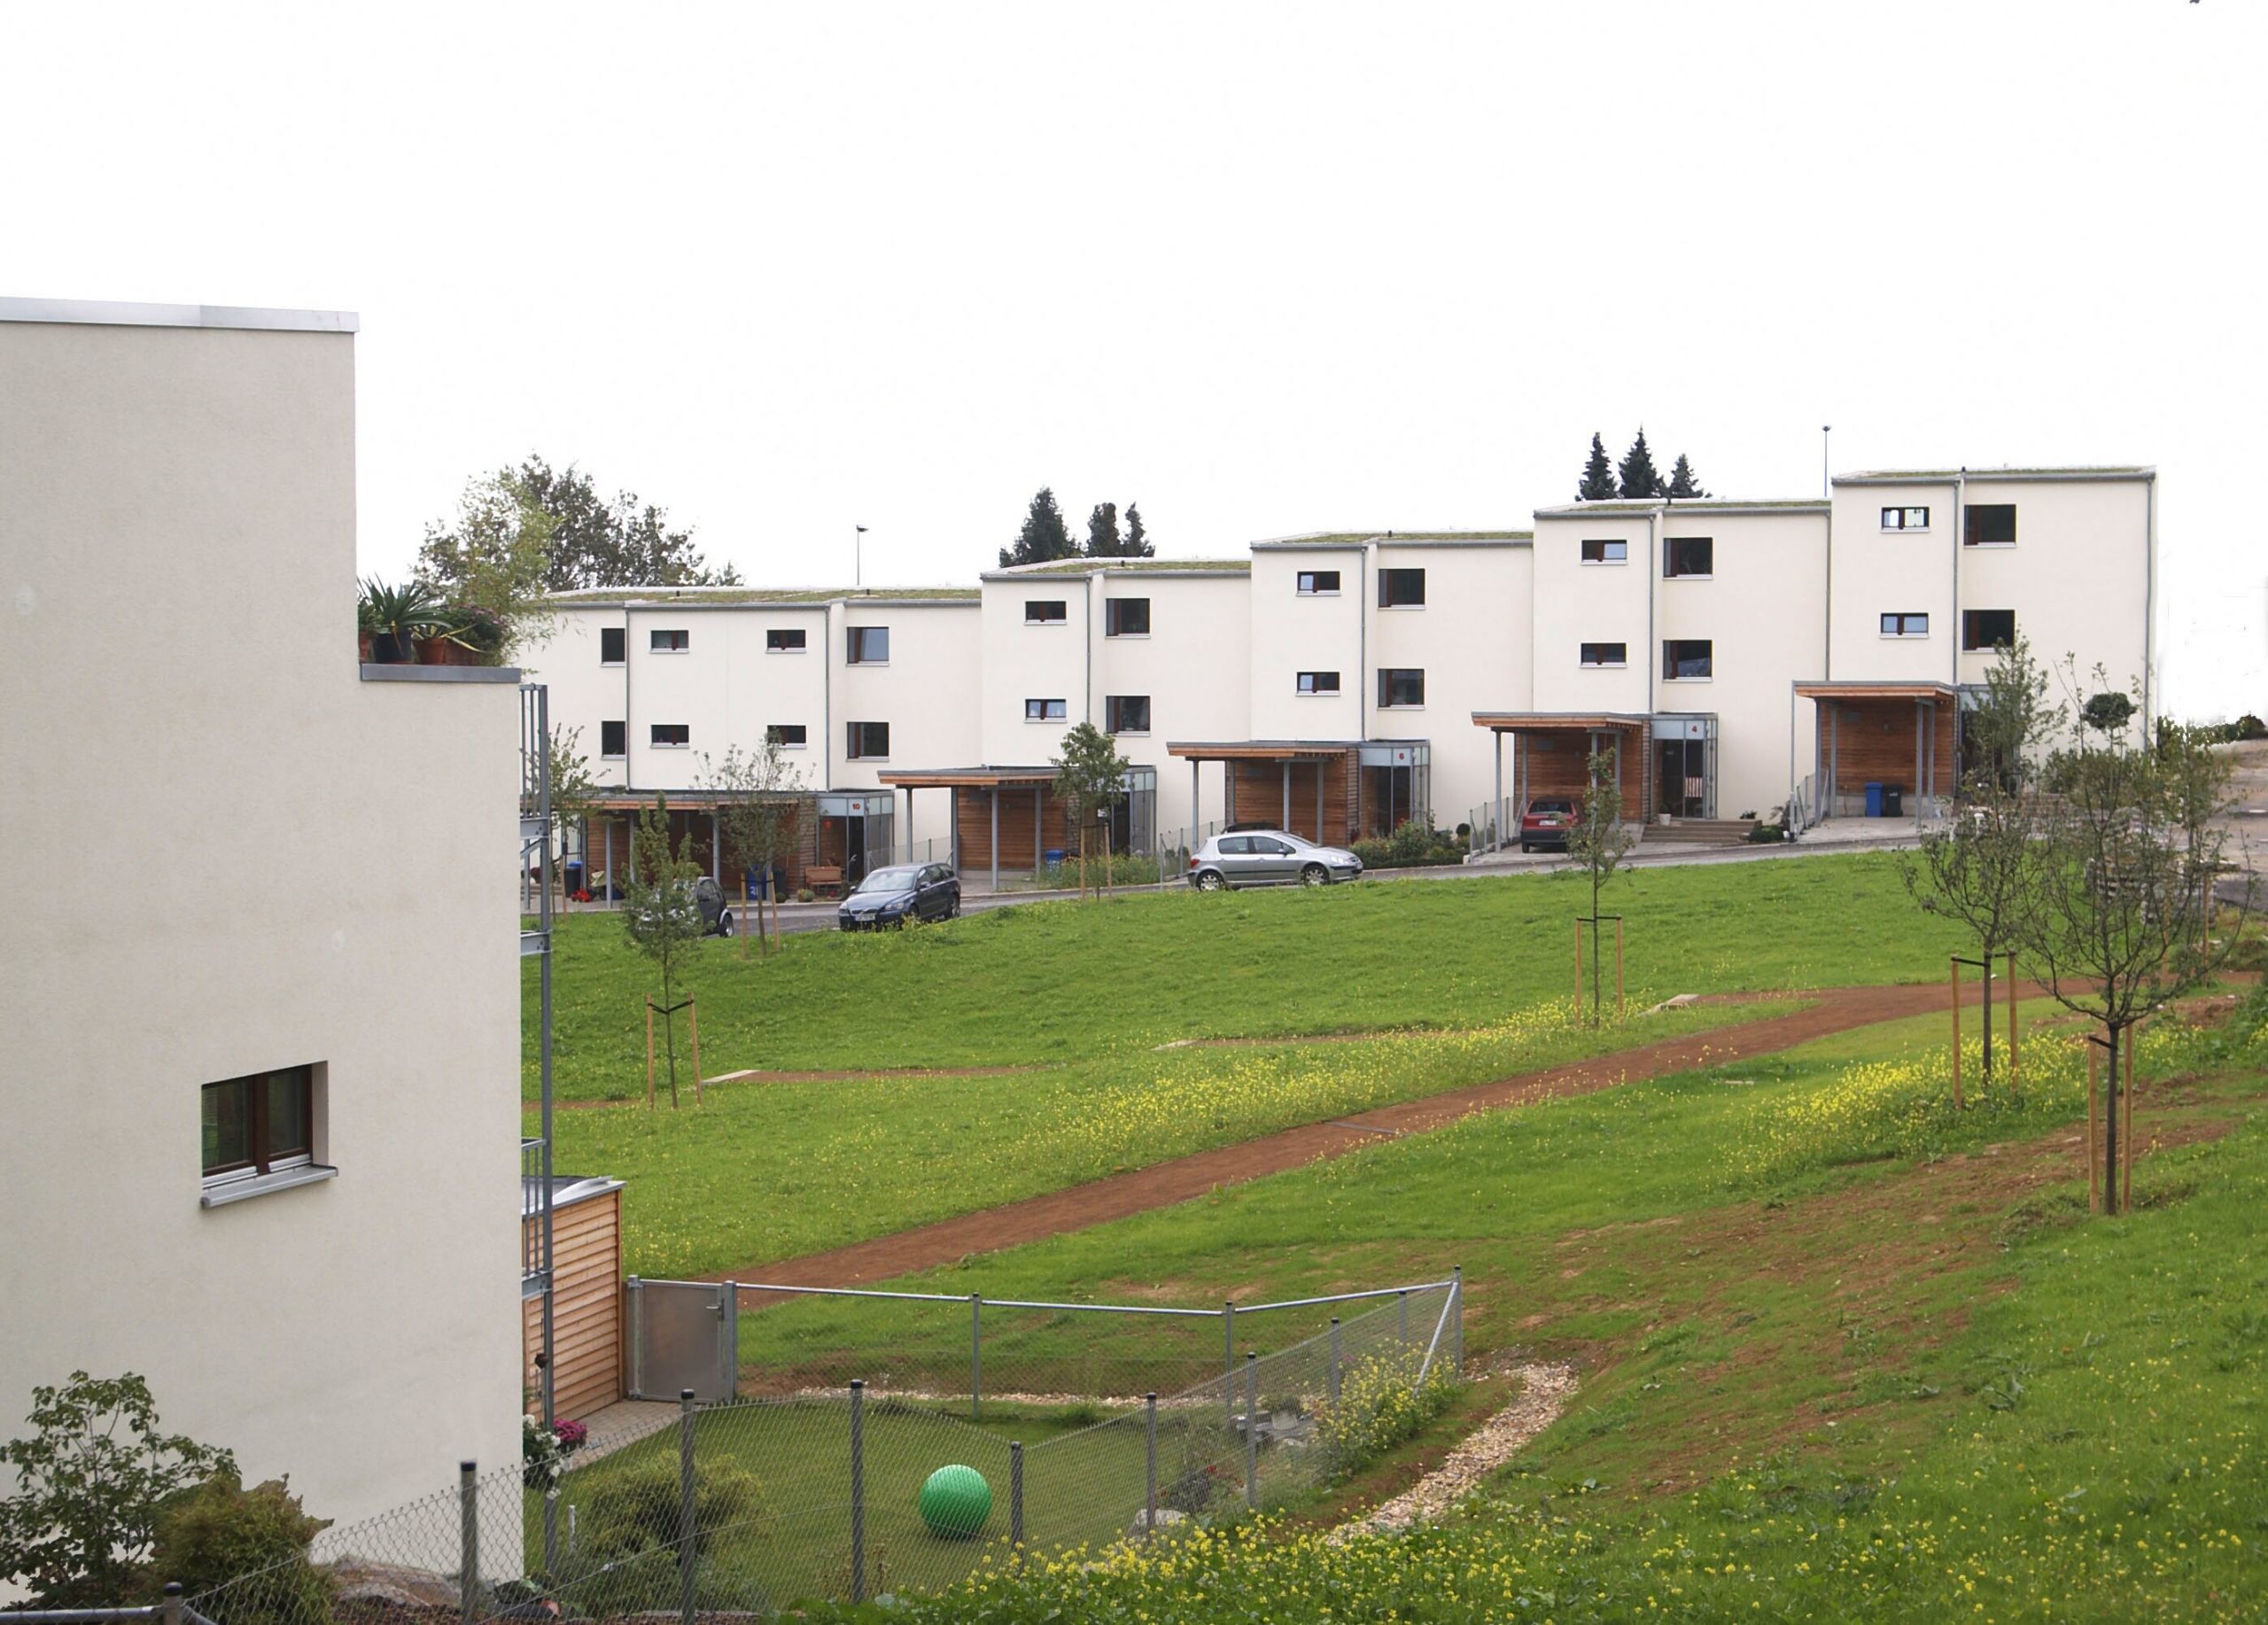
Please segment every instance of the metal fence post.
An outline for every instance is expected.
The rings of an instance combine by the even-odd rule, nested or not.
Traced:
[[[720,1380],[718,1385],[719,1396],[727,1400],[737,1398],[738,1367],[737,1347],[739,1288],[736,1283],[727,1280],[722,1284],[720,1301]]]
[[[1247,1351],[1246,1370],[1247,1403],[1245,1420],[1246,1447],[1246,1499],[1248,1509],[1257,1509],[1258,1391],[1257,1388],[1256,1351]]]
[[[183,1593],[183,1585],[178,1582],[167,1582],[162,1590],[161,1617],[165,1625],[181,1625]]]
[[[679,1447],[680,1540],[680,1613],[681,1625],[693,1625],[696,1571],[695,1523],[696,1520],[695,1433],[695,1392],[689,1388],[681,1389]]]
[[[1023,1445],[1020,1441],[1010,1443],[1010,1512],[1012,1548],[1020,1568],[1024,1558],[1024,1473]]]
[[[1462,1264],[1453,1266],[1451,1288],[1453,1299],[1451,1330],[1451,1355],[1454,1374],[1458,1380],[1462,1380],[1464,1361]]]
[[[1408,1292],[1404,1289],[1397,1293],[1397,1332],[1398,1339],[1406,1350],[1410,1341],[1409,1325]]]
[[[850,1599],[854,1605],[865,1601],[865,1551],[863,1432],[863,1380],[854,1379],[850,1383]]]
[[[558,1521],[558,1489],[555,1482],[547,1486],[544,1495],[543,1513],[543,1546],[545,1575],[548,1583],[559,1569],[557,1548]]]
[[[1236,1411],[1235,1391],[1235,1306],[1233,1301],[1227,1301],[1223,1314],[1224,1332],[1224,1401],[1226,1412],[1232,1422]]]
[[[970,1315],[971,1341],[970,1345],[971,1414],[972,1420],[980,1419],[982,1372],[981,1363],[981,1321],[982,1298],[980,1294],[971,1293],[970,1297]]]
[[[1330,1321],[1330,1365],[1327,1381],[1328,1403],[1335,1411],[1340,1403],[1342,1373],[1341,1321],[1340,1317],[1332,1316]]]
[[[627,1398],[637,1399],[644,1397],[642,1381],[642,1351],[644,1341],[643,1305],[643,1281],[633,1274],[626,1279],[625,1284],[627,1329],[629,1340],[629,1376]]]
[[[1158,1519],[1157,1485],[1157,1396],[1154,1390],[1146,1395],[1146,1501],[1145,1539],[1154,1536]]]
[[[477,1465],[473,1460],[463,1460],[460,1467],[460,1613],[462,1625],[470,1625],[478,1615],[478,1597],[479,1568]]]

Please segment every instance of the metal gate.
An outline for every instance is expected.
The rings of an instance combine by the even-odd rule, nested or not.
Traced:
[[[633,1276],[625,1282],[629,1358],[627,1389],[629,1398],[677,1400],[689,1388],[696,1400],[706,1402],[734,1398],[737,1386],[737,1287],[732,1283],[649,1280]]]

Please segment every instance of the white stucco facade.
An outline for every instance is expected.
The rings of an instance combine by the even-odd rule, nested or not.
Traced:
[[[512,869],[517,788],[517,693],[509,671],[442,680],[363,681],[355,648],[353,323],[322,314],[0,305],[0,820],[20,882],[0,914],[0,1076],[9,1125],[0,1147],[0,1407],[20,1418],[34,1385],[133,1371],[150,1380],[165,1427],[235,1450],[248,1481],[287,1473],[313,1513],[348,1520],[449,1486],[461,1458],[501,1467],[519,1455],[519,978]],[[200,1148],[206,1085],[307,1066],[313,1152],[302,1182],[216,1204]]]

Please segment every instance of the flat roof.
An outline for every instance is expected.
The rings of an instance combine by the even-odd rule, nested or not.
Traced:
[[[1143,573],[1203,575],[1249,573],[1249,559],[1201,559],[1081,556],[998,569],[982,572],[983,579],[1026,579],[1033,576],[1099,573]]]
[[[1413,739],[1362,740],[1168,742],[1169,755],[1201,760],[1253,759],[1273,760],[1328,756],[1371,746],[1405,746],[1428,744],[1430,741]]]
[[[1658,511],[1669,516],[1689,510],[1718,514],[1829,512],[1830,503],[1825,499],[1739,499],[1713,498],[1582,501],[1536,509],[1536,517],[1557,519],[1597,515],[1640,516]]]
[[[838,602],[882,605],[975,603],[981,598],[980,589],[971,587],[862,588],[787,588],[664,585],[583,588],[547,595],[543,602],[553,608],[727,608],[770,605],[816,607]]]
[[[985,766],[925,770],[880,770],[876,776],[883,784],[897,788],[996,787],[1010,784],[1052,783],[1059,775],[1059,769],[1051,766]]]
[[[0,297],[0,322],[89,325],[165,327],[353,333],[359,330],[359,315],[346,311]]]
[[[1474,726],[1498,731],[1545,731],[1557,729],[1619,729],[1648,726],[1652,719],[1645,714],[1599,712],[1503,712],[1474,711],[1472,716]]]
[[[1953,684],[1933,681],[1907,681],[1831,680],[1794,684],[1794,693],[1803,697],[1864,699],[1868,698],[1906,699],[1926,698],[1956,699],[1959,690]]]
[[[1833,476],[1834,485],[1940,483],[1961,478],[1980,481],[2130,480],[2154,479],[2156,470],[2151,465],[2075,465],[2065,467],[1982,467],[1949,470],[1863,470]]]
[[[1316,533],[1262,540],[1248,544],[1253,550],[1351,549],[1371,544],[1425,547],[1487,546],[1516,546],[1533,541],[1532,530],[1464,531],[1432,530]]]

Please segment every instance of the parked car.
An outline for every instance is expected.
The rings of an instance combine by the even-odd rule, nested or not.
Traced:
[[[1549,850],[1566,851],[1569,828],[1577,816],[1573,800],[1558,797],[1531,799],[1522,815],[1519,831],[1519,850],[1526,854],[1540,847]]]
[[[705,934],[716,936],[729,936],[733,931],[734,917],[719,882],[712,877],[703,876],[695,883],[695,898],[702,915]]]
[[[1257,831],[1224,833],[1208,839],[1190,859],[1186,878],[1195,889],[1208,891],[1271,884],[1321,885],[1355,879],[1363,873],[1363,864],[1353,852],[1313,843],[1279,829],[1268,828]]]
[[[840,929],[851,930],[900,927],[913,920],[941,920],[955,917],[959,913],[960,888],[957,875],[949,864],[935,863],[920,865],[897,865],[872,871],[843,901],[837,914]]]

